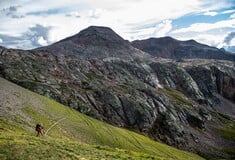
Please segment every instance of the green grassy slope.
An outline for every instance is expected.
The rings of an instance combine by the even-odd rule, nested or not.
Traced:
[[[5,80],[0,77],[0,159],[103,159],[154,159],[191,160],[204,159],[196,155],[188,152],[182,151],[154,141],[142,135],[127,130],[112,126],[103,122],[99,121],[77,112],[56,102],[22,88]],[[34,129],[35,125],[40,122],[42,123],[46,131],[50,129],[45,137],[36,137]],[[57,121],[58,123],[53,127],[52,127]]]

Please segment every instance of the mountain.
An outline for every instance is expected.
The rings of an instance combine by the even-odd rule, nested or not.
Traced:
[[[206,46],[208,45],[201,44],[193,40],[184,41],[180,41],[172,38],[170,37],[163,37],[161,38],[151,38],[144,40],[137,40],[132,42],[133,47],[137,48],[152,55],[152,56],[157,57],[167,58],[174,59],[180,59],[184,58],[189,59],[195,58],[206,59],[213,59],[228,60],[235,61],[235,55],[231,54],[231,53],[220,50],[214,47]]]
[[[193,160],[202,160],[202,158],[194,154],[176,149],[154,141],[142,135],[123,129],[115,127],[89,117],[49,99],[29,91],[0,78],[0,115],[0,155],[1,159],[98,159],[139,159],[143,160],[146,159]],[[40,122],[43,123],[45,133],[48,133],[43,137],[36,137],[36,134],[34,130],[35,125]]]
[[[148,54],[132,47],[129,42],[123,40],[118,36],[108,36],[110,40],[105,39],[105,43],[116,45],[111,42],[116,39],[120,40],[120,47],[109,47],[99,44],[102,34],[96,38],[90,38],[84,46],[85,51],[90,49],[94,45],[98,51],[89,56],[79,52],[71,52],[74,48],[70,45],[66,45],[66,52],[58,50],[58,53],[49,48],[60,43],[74,43],[69,41],[79,35],[84,35],[82,30],[79,34],[47,47],[27,51],[2,48],[0,52],[0,75],[6,79],[32,91],[53,99],[80,112],[113,125],[128,129],[145,135],[156,141],[160,141],[179,148],[197,153],[207,158],[212,158],[216,159],[223,158],[230,159],[234,158],[234,148],[235,144],[234,140],[235,112],[235,70],[234,62],[225,60],[201,59],[172,59],[154,58]],[[92,31],[98,27],[91,27],[91,31],[85,28],[85,33],[91,37],[99,33]],[[202,46],[192,40],[190,44]],[[76,47],[81,46],[80,42],[77,44],[72,44]],[[100,30],[108,30],[105,27]],[[123,47],[127,52],[123,53]],[[111,52],[106,54],[107,49]],[[92,40],[94,44],[89,44]]]
[[[113,30],[107,27],[94,26],[90,26],[77,34],[68,38],[62,40],[56,43],[49,46],[43,47],[35,50],[46,51],[48,51],[57,54],[65,54],[65,55],[69,54],[78,55],[83,58],[105,58],[112,57],[125,58],[132,59],[138,57],[148,57],[149,55],[131,46],[130,42],[129,42],[125,40],[114,32]]]

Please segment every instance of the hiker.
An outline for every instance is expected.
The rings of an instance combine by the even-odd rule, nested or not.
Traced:
[[[42,132],[43,128],[44,127],[40,124],[37,124],[35,130],[36,128],[37,134],[37,136],[41,136],[39,135],[43,136]]]

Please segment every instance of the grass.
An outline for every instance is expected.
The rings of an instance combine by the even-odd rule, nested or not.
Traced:
[[[4,160],[5,159],[19,160],[26,159],[35,159],[33,160],[42,159],[50,159],[54,160],[61,159],[85,159],[83,160],[92,159],[92,160],[99,159],[141,159],[145,160],[150,159],[165,159],[163,158],[159,158],[153,155],[149,155],[149,154],[131,151],[116,148],[112,148],[105,146],[93,145],[89,145],[69,140],[50,138],[52,137],[44,137],[40,138],[30,135],[23,133],[8,132],[6,133],[0,132],[0,148],[1,146],[0,155],[0,159]]]
[[[221,115],[217,115],[217,116],[221,122],[225,125],[225,127],[218,129],[219,134],[224,138],[230,140],[235,141],[235,121],[224,115],[220,114]]]
[[[230,158],[232,159],[235,159],[235,151],[234,147],[226,147],[228,148],[223,148],[222,151],[231,155],[232,155],[234,156]]]
[[[226,139],[230,140],[235,141],[235,126],[233,125],[234,126],[223,128],[224,129],[219,129],[219,133]]]
[[[175,104],[180,105],[186,105],[191,106],[195,103],[193,101],[187,98],[186,97],[186,96],[182,94],[182,93],[167,86],[166,85],[162,91],[166,93],[167,94],[173,98],[171,99],[175,101]]]
[[[15,159],[13,160],[22,159],[69,159],[121,159],[165,159],[163,158],[159,158],[155,156],[144,153],[137,152],[120,149],[116,148],[112,148],[105,146],[93,145],[89,145],[82,143],[61,139],[58,139],[47,137],[40,138],[22,133],[20,134],[16,134],[13,132],[6,133],[0,132],[0,144],[1,148],[0,153],[0,159]]]
[[[0,100],[0,105],[8,105],[13,108],[6,111],[3,117],[0,118],[0,159],[144,159],[157,159],[161,160],[165,159],[174,160],[197,160],[204,159],[195,154],[180,150],[154,141],[144,136],[131,131],[112,126],[108,124],[89,117],[47,98],[24,89],[0,78],[0,95],[15,101],[8,104],[4,104]],[[50,130],[46,136],[39,138],[35,136],[34,128],[37,123],[42,123],[45,128],[45,131],[51,127],[57,120],[62,120]],[[3,112],[2,108],[1,106],[0,111]],[[18,121],[13,120],[18,118]]]

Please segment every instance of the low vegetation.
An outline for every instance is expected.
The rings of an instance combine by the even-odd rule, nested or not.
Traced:
[[[31,92],[0,78],[0,97],[5,98],[0,100],[0,113],[5,113],[0,119],[0,159],[85,159],[154,159],[191,160],[204,159],[196,155],[188,152],[182,151],[154,141],[144,136],[131,131],[112,126],[79,113],[54,101]],[[35,137],[36,134],[34,130],[35,124],[41,122],[45,128],[43,132],[47,132],[47,135],[42,137]]]
[[[191,106],[195,103],[190,99],[188,98],[180,92],[169,87],[165,86],[164,89],[165,90],[161,90],[164,92],[172,98],[171,100],[173,100],[176,106],[177,105],[181,105],[179,106],[186,105]]]
[[[221,114],[217,115],[217,116],[221,122],[223,122],[224,125],[226,125],[222,128],[218,129],[219,132],[223,138],[230,140],[235,141],[235,121],[224,115]]]

